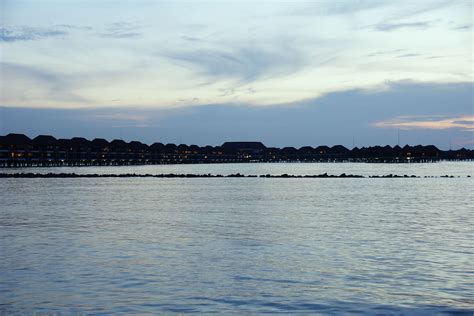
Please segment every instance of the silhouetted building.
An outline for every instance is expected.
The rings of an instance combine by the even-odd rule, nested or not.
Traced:
[[[54,162],[55,160],[59,159],[59,150],[58,143],[57,139],[52,136],[48,135],[40,135],[36,137],[31,141],[32,147],[32,158],[33,160]]]
[[[344,146],[338,145],[332,147],[324,146],[313,147],[309,146],[304,146],[298,149],[291,147],[279,148],[271,147],[267,148],[262,142],[227,142],[220,146],[209,146],[201,147],[194,145],[153,143],[151,147],[138,141],[127,142],[117,139],[110,142],[101,138],[97,138],[91,141],[81,137],[75,137],[71,139],[58,139],[49,135],[39,135],[32,140],[25,135],[12,133],[5,136],[0,136],[0,166],[39,166],[74,165],[120,165],[143,164],[198,163],[262,162],[292,161],[311,162],[349,161],[372,162],[430,162],[442,160],[474,160],[474,151],[463,148],[459,150],[442,151],[434,146],[393,146],[377,146],[348,149]]]
[[[229,152],[240,152],[255,153],[259,153],[267,148],[265,146],[263,143],[259,142],[225,142],[221,147],[222,151]]]

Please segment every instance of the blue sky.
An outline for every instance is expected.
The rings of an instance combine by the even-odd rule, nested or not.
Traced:
[[[323,1],[47,1],[2,0],[0,6],[0,133],[21,132],[31,135],[51,134],[61,137],[78,136],[135,139],[147,142],[157,141],[216,145],[227,140],[260,140],[271,146],[292,146],[331,144],[358,145],[395,144],[400,129],[402,142],[432,144],[445,148],[473,147],[473,6],[471,1],[375,1],[371,0]]]

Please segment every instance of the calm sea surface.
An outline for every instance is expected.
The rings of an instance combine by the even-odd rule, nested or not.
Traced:
[[[168,165],[164,166],[5,169],[0,172],[152,173],[275,174],[333,174],[348,173],[364,175],[403,174],[426,176],[455,175],[461,178],[374,179],[186,178],[91,178],[47,179],[0,179],[0,314],[28,314],[43,312],[68,314],[157,313],[217,312],[221,314],[299,313],[422,314],[474,314],[474,177],[474,163],[450,163],[389,165],[385,164],[295,164]]]

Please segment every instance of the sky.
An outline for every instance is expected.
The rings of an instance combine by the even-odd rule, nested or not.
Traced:
[[[152,143],[156,141],[216,146],[227,140],[258,140],[269,146],[312,146],[341,144],[347,146],[434,144],[441,148],[474,148],[473,2],[469,0],[418,0],[384,1],[379,0],[293,1],[184,1],[0,0],[0,134],[19,132],[34,137],[40,134],[51,134],[57,137],[119,138]]]

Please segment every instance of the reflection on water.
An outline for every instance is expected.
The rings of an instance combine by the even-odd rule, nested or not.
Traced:
[[[0,270],[0,313],[31,313],[40,311],[71,313],[217,312],[226,314],[231,313],[296,312],[397,314],[472,313],[474,309],[473,278],[474,244],[473,178],[435,179],[315,179],[205,178],[192,179],[120,178],[82,179],[2,179],[0,194]],[[370,174],[405,173],[423,175],[472,174],[472,163],[448,164],[421,165],[376,165],[350,164],[268,164],[130,167],[148,173],[176,172],[155,168],[173,168],[181,173],[200,173],[191,168],[204,168],[203,172],[217,173],[238,172],[249,174],[314,172]],[[128,172],[127,168],[74,168],[73,172],[95,173]]]

